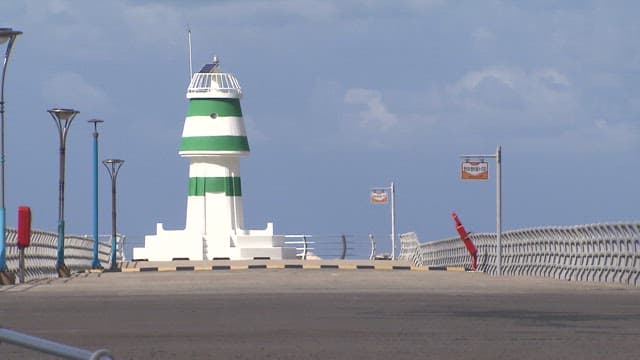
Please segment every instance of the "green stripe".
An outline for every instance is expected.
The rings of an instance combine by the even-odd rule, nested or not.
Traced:
[[[248,138],[245,136],[202,136],[198,137],[184,137],[181,142],[180,151],[236,151],[249,152]]]
[[[224,192],[227,196],[241,196],[241,184],[240,177],[193,177],[189,179],[189,196],[203,196],[207,193],[220,193]]]
[[[216,99],[191,99],[189,102],[187,116],[209,116],[213,113],[215,113],[219,116],[229,116],[242,117],[242,113],[239,99],[234,99],[218,98]]]

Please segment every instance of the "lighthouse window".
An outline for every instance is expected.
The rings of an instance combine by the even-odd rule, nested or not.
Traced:
[[[214,112],[215,113],[211,113],[210,116],[212,119],[216,119],[218,115],[218,114]]]

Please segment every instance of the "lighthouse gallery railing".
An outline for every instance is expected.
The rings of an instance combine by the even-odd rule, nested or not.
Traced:
[[[534,228],[502,232],[502,270],[505,275],[537,276],[576,281],[611,282],[640,286],[640,222],[632,223],[613,223],[571,226],[558,226]],[[469,267],[470,256],[458,236],[420,244],[415,232],[400,235],[401,245],[400,258],[410,260],[419,266],[452,266]],[[478,249],[478,270],[492,274],[496,273],[496,233],[471,233],[470,237]]]
[[[233,75],[226,73],[219,73],[195,73],[190,83],[188,90],[188,94],[208,93],[212,92],[231,95],[232,96],[241,96],[242,91],[238,81]]]
[[[30,246],[25,249],[25,281],[43,278],[53,278],[58,276],[56,270],[57,248],[57,233],[34,230],[31,234]],[[65,236],[65,264],[73,271],[80,271],[91,268],[93,257],[93,239],[80,236]],[[17,233],[16,229],[6,228],[7,250],[7,266],[9,271],[17,273],[19,266],[19,250],[17,246]],[[98,254],[99,261],[104,268],[109,268],[111,257],[111,245],[107,243],[99,243]],[[117,242],[122,245],[122,240]]]

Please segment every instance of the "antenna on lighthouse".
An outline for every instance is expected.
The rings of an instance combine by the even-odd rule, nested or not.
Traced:
[[[214,55],[212,61],[212,72],[217,72],[219,71],[219,67],[220,63],[219,59],[217,55]]]
[[[190,81],[193,75],[192,66],[192,50],[191,35],[191,31],[189,26],[187,27],[188,31],[188,45],[189,65],[189,81]]]

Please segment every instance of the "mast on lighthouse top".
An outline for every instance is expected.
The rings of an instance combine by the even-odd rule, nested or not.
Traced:
[[[242,97],[242,90],[238,81],[232,74],[221,72],[219,58],[214,55],[212,63],[206,64],[197,72],[193,74],[187,92],[187,98],[236,98],[238,99]]]

